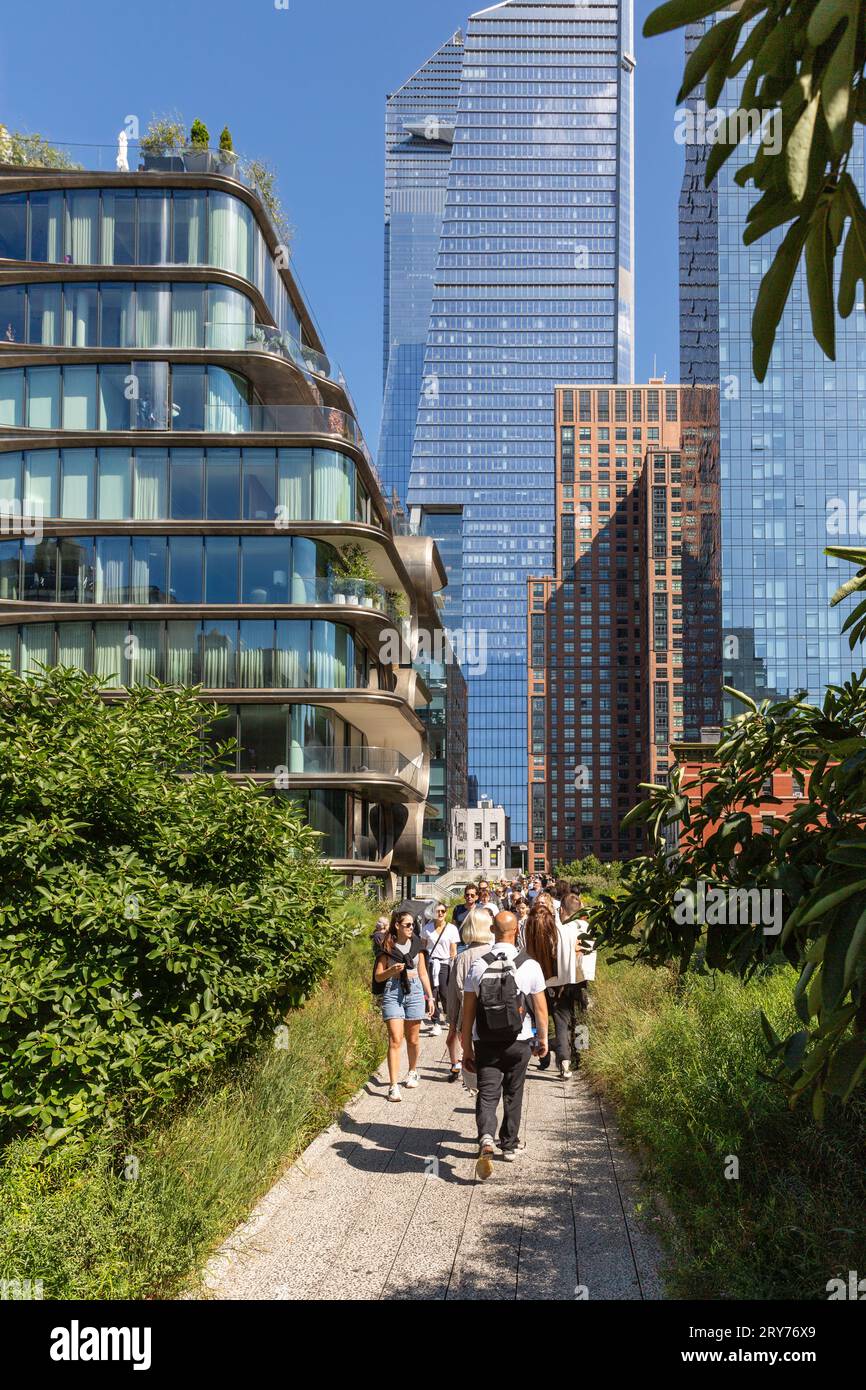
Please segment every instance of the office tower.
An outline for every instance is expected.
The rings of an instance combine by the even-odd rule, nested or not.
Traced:
[[[0,505],[7,520],[41,508],[40,534],[30,539],[8,527],[0,545],[0,652],[23,674],[39,663],[79,666],[98,675],[107,699],[152,679],[204,687],[205,698],[223,707],[217,735],[238,740],[232,776],[250,778],[298,803],[322,837],[323,853],[352,880],[373,876],[389,894],[423,866],[430,749],[419,713],[429,699],[408,659],[384,641],[398,623],[410,637],[423,613],[426,628],[445,577],[429,539],[396,535],[343,383],[331,367],[262,197],[241,167],[215,152],[155,158],[143,152],[125,172],[26,167],[0,166]]]
[[[514,841],[526,839],[526,576],[553,572],[554,484],[553,386],[565,379],[607,384],[633,377],[632,206],[632,0],[576,6],[510,1],[473,14],[468,24],[408,491],[413,526],[439,541],[450,577],[444,620],[480,637],[487,653],[469,679],[470,771],[482,792],[510,813]]]
[[[837,361],[827,360],[812,337],[806,282],[802,267],[795,278],[764,383],[757,383],[752,372],[751,318],[760,284],[786,228],[746,247],[742,240],[748,208],[758,196],[752,186],[742,190],[733,180],[738,166],[752,158],[756,147],[748,142],[725,165],[710,192],[703,189],[707,152],[698,118],[694,142],[686,145],[686,168],[680,208],[681,319],[681,380],[720,385],[720,423],[724,669],[726,682],[757,697],[781,697],[803,688],[815,699],[828,684],[846,678],[859,662],[839,632],[848,605],[830,611],[827,600],[850,573],[849,567],[822,554],[826,544],[859,544],[855,521],[848,534],[828,534],[827,519],[830,503],[866,488],[866,317],[861,299],[848,321],[837,320]],[[858,136],[849,168],[859,188],[866,191],[862,134]],[[736,109],[738,85],[731,86],[718,102],[725,111]],[[702,23],[687,30],[687,51],[691,53],[705,29]],[[701,93],[689,105],[699,118]]]
[[[623,817],[639,799],[640,782],[665,778],[671,766],[670,739],[697,734],[718,710],[720,669],[718,557],[717,402],[713,387],[682,388],[659,381],[619,388],[559,387],[556,391],[556,571],[553,577],[533,576],[528,580],[528,766],[531,869],[548,869],[592,853],[605,860],[630,858],[641,849],[640,831],[620,828]]]
[[[463,54],[462,34],[458,31],[399,90],[386,99],[385,265],[383,384],[384,396],[378,456],[379,466],[387,491],[405,505],[436,266],[454,133]]]

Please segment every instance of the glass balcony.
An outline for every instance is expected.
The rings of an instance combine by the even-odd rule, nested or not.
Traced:
[[[423,768],[396,750],[369,746],[363,748],[302,746],[293,742],[289,752],[288,776],[329,776],[348,777],[368,775],[397,778],[417,791],[422,785]]]

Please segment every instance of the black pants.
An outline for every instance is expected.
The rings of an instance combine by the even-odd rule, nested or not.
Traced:
[[[571,1061],[572,1056],[576,1009],[583,1011],[586,1009],[587,987],[585,983],[576,983],[552,988],[547,991],[548,1002],[555,1029],[555,1050],[557,1061],[560,1065],[565,1061]]]
[[[439,968],[438,985],[431,986],[434,1006],[434,1011],[431,1022],[435,1024],[441,1024],[442,1016],[447,1010],[447,990],[451,967],[449,962],[441,962]]]
[[[495,1137],[499,1102],[504,1101],[504,1116],[499,1132],[499,1142],[503,1150],[514,1150],[518,1144],[524,1085],[531,1052],[531,1041],[521,1041],[505,1044],[476,1041],[474,1045],[478,1084],[476,1103],[476,1114],[479,1140],[485,1136]]]

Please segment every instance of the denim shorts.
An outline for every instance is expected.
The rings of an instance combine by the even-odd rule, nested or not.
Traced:
[[[421,1021],[426,1015],[426,1004],[423,986],[420,979],[413,980],[410,990],[405,990],[399,979],[391,979],[386,982],[385,990],[382,996],[382,1016],[384,1020],[399,1019],[410,1021]]]

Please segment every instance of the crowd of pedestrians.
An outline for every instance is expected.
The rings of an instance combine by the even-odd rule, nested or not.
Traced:
[[[379,998],[388,1033],[389,1101],[400,1102],[403,1089],[419,1085],[418,1060],[421,1023],[426,1018],[433,1036],[440,1035],[446,1022],[450,1082],[460,1081],[475,1095],[478,1132],[477,1177],[483,1181],[491,1176],[497,1146],[504,1162],[513,1162],[524,1146],[519,1136],[525,1078],[533,1055],[542,1071],[551,1067],[550,1024],[554,1033],[553,1050],[561,1079],[567,1081],[579,1063],[591,1001],[588,984],[595,978],[596,952],[577,885],[539,875],[492,883],[486,879],[466,885],[462,901],[451,912],[440,903],[418,918],[407,904],[377,922],[372,941],[374,954],[373,991]],[[409,1065],[404,1081],[399,1081],[404,1041]]]

